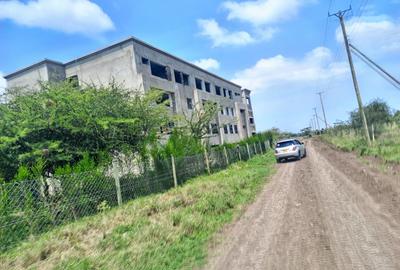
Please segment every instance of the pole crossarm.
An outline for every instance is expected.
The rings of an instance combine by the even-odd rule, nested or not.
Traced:
[[[328,13],[328,17],[330,17],[334,16],[338,18],[342,17],[348,12],[352,10],[351,4],[348,9],[341,11],[343,10],[341,10],[337,12],[332,14],[329,11]]]

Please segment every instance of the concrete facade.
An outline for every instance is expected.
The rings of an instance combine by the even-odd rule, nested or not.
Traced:
[[[46,59],[42,61],[13,73],[9,75],[5,76],[7,83],[7,88],[16,88],[14,87],[25,88],[31,90],[39,89],[39,85],[40,81],[59,81],[65,79],[65,68],[63,63],[50,60]]]
[[[210,127],[209,139],[211,144],[217,144],[235,142],[248,137],[256,132],[249,90],[198,67],[192,64],[135,38],[132,37],[110,46],[64,64],[50,60],[43,61],[5,76],[9,88],[16,87],[26,87],[34,90],[39,88],[39,81],[59,81],[69,78],[73,78],[81,84],[108,85],[112,80],[129,89],[145,92],[153,88],[160,89],[167,93],[171,104],[171,109],[174,113],[183,114],[189,116],[195,107],[201,108],[205,101],[216,102],[222,108],[215,120]]]

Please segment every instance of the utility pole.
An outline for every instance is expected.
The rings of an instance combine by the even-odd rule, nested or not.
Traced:
[[[313,121],[311,118],[310,120],[310,124],[311,134],[315,134],[314,133]]]
[[[351,10],[351,6],[349,9],[342,11],[338,11],[337,13],[333,14],[327,14],[330,16],[335,16],[339,18],[342,30],[345,45],[349,63],[351,71],[353,82],[359,108],[359,112],[363,123],[363,125],[365,136],[367,140],[368,145],[371,145],[371,142],[367,124],[367,122],[364,111],[361,97],[355,71],[352,57],[349,45],[349,43],[345,27],[344,20],[344,16],[347,12]]]
[[[312,115],[312,119],[311,120],[313,125],[314,133],[317,133],[317,128],[315,119],[315,115]]]
[[[314,107],[313,109],[315,113],[314,115],[315,117],[318,129],[319,131],[320,129],[320,128],[318,116],[316,108]]]
[[[323,113],[325,125],[326,129],[328,129],[328,126],[326,116],[323,102],[322,95],[323,92],[320,92],[316,93],[320,96],[320,100]]]

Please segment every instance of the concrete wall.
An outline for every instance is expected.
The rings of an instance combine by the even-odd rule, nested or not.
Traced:
[[[25,88],[28,90],[39,90],[39,81],[59,81],[65,79],[65,71],[64,66],[60,63],[53,62],[48,60],[43,60],[45,61],[40,62],[25,70],[16,73],[7,79],[7,88],[14,88],[16,87],[21,88]]]
[[[39,82],[42,81],[47,81],[48,79],[48,72],[47,65],[44,63],[31,69],[25,71],[16,75],[11,78],[7,79],[7,87],[10,88],[14,88],[16,87],[21,88],[25,88],[31,90],[38,90],[39,88]]]
[[[247,89],[243,89],[242,96],[243,104],[245,104],[246,108],[246,120],[248,127],[248,136],[252,136],[251,135],[256,133],[256,128],[253,110],[252,108],[252,104],[250,96],[251,91]],[[253,123],[250,123],[250,118],[253,118]]]
[[[246,99],[250,94],[250,90],[242,90],[241,87],[168,54],[143,43],[135,39],[129,39],[75,60],[64,65],[51,61],[46,62],[42,65],[33,66],[25,72],[16,75],[11,79],[7,80],[9,87],[24,86],[37,87],[40,80],[58,81],[73,76],[77,76],[80,84],[108,85],[113,80],[127,88],[144,92],[152,88],[157,88],[169,93],[173,101],[173,112],[190,116],[192,112],[187,105],[187,98],[191,99],[194,106],[202,106],[203,101],[209,101],[216,102],[224,110],[224,114],[219,113],[215,121],[220,127],[219,134],[210,135],[210,143],[215,144],[235,142],[248,137],[255,131],[255,125],[249,125],[249,116],[252,112],[251,104],[246,104]],[[151,74],[150,61],[167,66],[170,72],[170,78],[164,79]],[[189,85],[180,84],[175,81],[174,69],[189,75]],[[196,89],[195,78],[201,79],[203,91]],[[232,91],[232,98],[222,96],[224,88]],[[229,125],[238,125],[238,133],[230,132]],[[221,96],[216,95],[215,85],[221,88]],[[210,83],[210,93],[205,91],[205,82]],[[228,125],[228,134],[224,133],[223,125]],[[142,57],[148,59],[149,63],[142,63]],[[225,114],[227,106],[229,110],[229,115]],[[231,107],[235,111],[232,116]]]
[[[240,132],[239,119],[239,113],[236,108],[236,103],[242,103],[241,90],[239,86],[235,85],[185,63],[174,58],[159,52],[139,43],[135,43],[134,48],[137,71],[142,78],[143,85],[143,89],[147,91],[152,88],[156,88],[161,89],[170,93],[174,96],[176,105],[175,112],[190,115],[191,113],[187,106],[187,98],[192,99],[194,105],[197,104],[201,106],[203,100],[217,102],[225,111],[225,107],[234,108],[236,117],[218,114],[216,121],[221,127],[225,124],[237,124],[239,129],[239,134],[224,134],[222,128],[222,136],[218,135],[212,135],[209,141],[213,144],[217,144],[225,142],[235,142],[245,137],[244,133]],[[151,74],[150,61],[169,67],[171,74],[170,80],[160,78]],[[189,84],[188,86],[175,82],[174,69],[189,75]],[[226,97],[215,95],[215,85],[221,87],[221,93],[225,87],[233,92],[233,100]],[[203,90],[196,89],[195,84],[195,78],[202,79]],[[206,81],[210,83],[211,93],[206,92],[204,82]],[[142,64],[142,57],[149,59],[149,64]],[[239,96],[234,95],[235,91]]]
[[[117,83],[122,85],[127,88],[134,90],[139,88],[140,83],[137,78],[136,66],[133,60],[134,58],[134,54],[132,42],[126,42],[121,45],[87,57],[71,62],[66,65],[66,78],[77,75],[80,84],[93,84],[99,86],[103,85],[106,86],[113,80]]]
[[[65,72],[65,68],[63,65],[52,63],[48,63],[47,66],[48,76],[48,80],[51,81],[55,82],[64,80],[66,76]]]

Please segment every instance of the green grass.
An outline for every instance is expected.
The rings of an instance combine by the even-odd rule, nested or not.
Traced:
[[[164,269],[186,269],[201,266],[205,261],[208,246],[213,236],[226,224],[232,221],[240,212],[245,205],[252,201],[274,170],[274,158],[271,151],[265,155],[255,157],[247,162],[240,162],[232,165],[227,169],[212,175],[197,177],[183,186],[164,193],[141,198],[114,209],[58,228],[52,231],[24,242],[14,249],[0,255],[0,269]]]
[[[337,134],[331,133],[324,134],[320,137],[325,141],[328,142],[345,151],[354,151],[358,152],[362,156],[372,156],[379,157],[386,161],[393,162],[400,162],[400,127],[394,123],[390,125],[386,125],[379,130],[376,137],[376,141],[369,147],[366,142],[361,135],[358,135],[353,132],[345,131]]]

